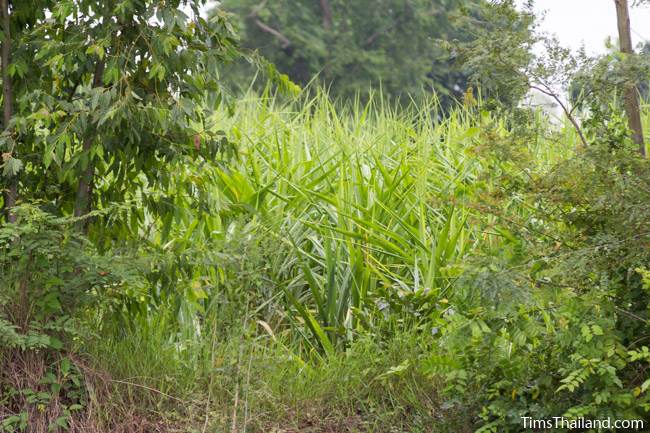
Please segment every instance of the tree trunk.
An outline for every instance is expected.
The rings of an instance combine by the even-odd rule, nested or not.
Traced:
[[[2,30],[4,34],[1,51],[1,60],[3,87],[3,127],[7,132],[13,113],[13,94],[12,81],[8,71],[8,67],[11,60],[11,52],[12,48],[11,43],[10,20],[8,0],[0,0],[0,4],[2,17]],[[16,217],[11,209],[16,205],[18,189],[18,174],[8,179],[8,184],[6,188],[3,192],[4,196],[4,206],[6,214],[6,220],[11,223],[16,222]],[[15,157],[13,150],[11,157]]]
[[[332,26],[332,13],[330,4],[328,0],[320,0],[320,5],[322,13],[322,25],[325,30],[330,30]]]
[[[332,34],[331,29],[332,31],[333,22],[331,5],[329,0],[320,0],[320,6],[322,17],[322,24],[323,28],[327,34],[325,41],[328,47],[327,52],[331,53]],[[325,60],[324,65],[322,69],[321,76],[326,82],[331,80],[330,79],[329,73],[330,69],[329,64],[331,59],[332,58],[328,55]]]
[[[94,136],[93,131],[89,130],[83,142],[82,151],[87,154],[88,158],[87,166],[79,180],[73,214],[76,218],[88,213],[91,209],[91,204],[93,192],[95,162],[90,157],[90,149],[91,151]],[[93,80],[93,89],[101,86],[105,63],[101,60],[98,60],[94,73]],[[84,220],[78,224],[79,229],[86,230],[87,226]]]
[[[632,133],[633,142],[637,145],[642,156],[646,156],[644,141],[640,112],[639,95],[635,83],[630,83],[625,85],[624,94],[625,110],[628,121],[628,125]],[[620,48],[620,51],[628,56],[633,56],[634,54],[631,37],[629,13],[628,4],[628,0],[614,0],[616,8]]]

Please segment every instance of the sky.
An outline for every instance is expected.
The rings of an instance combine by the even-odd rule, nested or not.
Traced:
[[[535,7],[538,12],[546,10],[546,17],[540,26],[543,30],[557,35],[563,45],[577,50],[583,43],[588,53],[594,54],[606,52],[604,42],[609,35],[616,41],[617,37],[616,15],[614,0],[536,0]],[[645,40],[650,41],[650,5],[630,7],[630,17],[632,32],[632,39],[634,45]]]

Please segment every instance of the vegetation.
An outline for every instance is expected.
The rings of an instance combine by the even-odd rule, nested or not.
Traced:
[[[616,59],[592,59],[568,52],[533,30],[534,17],[506,2],[484,4],[480,14],[490,23],[476,39],[458,47],[474,82],[483,86],[485,94],[467,90],[451,105],[434,96],[400,104],[378,90],[362,98],[334,99],[317,85],[295,94],[281,63],[268,69],[271,81],[240,95],[228,95],[218,78],[224,64],[252,54],[238,47],[228,14],[213,10],[211,20],[200,19],[198,2],[122,1],[118,2],[62,1],[31,8],[3,0],[3,46],[3,218],[0,233],[0,431],[141,432],[532,432],[521,419],[647,419],[650,408],[650,325],[650,167],[628,123],[626,101],[618,98],[643,78],[644,68],[633,52]],[[559,123],[540,110],[515,105],[527,88],[536,87],[563,104],[564,120]],[[541,56],[527,49],[541,39],[549,49]],[[363,92],[361,75],[344,84]],[[639,116],[646,128],[650,115],[642,103]],[[299,13],[277,3],[278,13]],[[567,103],[561,92],[578,89]]]
[[[346,1],[333,0],[311,1],[273,1],[229,0],[223,3],[224,10],[234,12],[241,28],[242,42],[245,47],[257,50],[297,83],[305,85],[315,80],[328,88],[331,96],[349,98],[360,97],[366,101],[373,88],[381,87],[383,95],[405,100],[436,93],[442,105],[448,108],[467,88],[469,78],[473,71],[461,58],[460,47],[476,41],[486,20],[483,0],[455,0],[433,1],[424,0]],[[249,69],[239,68],[225,76],[241,83],[248,87],[252,74]]]

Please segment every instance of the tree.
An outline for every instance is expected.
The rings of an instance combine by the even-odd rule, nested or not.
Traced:
[[[2,43],[1,63],[2,67],[3,95],[3,126],[5,130],[5,134],[10,134],[9,127],[13,113],[13,90],[8,68],[10,62],[11,50],[11,35],[9,9],[8,0],[1,0],[0,5],[2,17],[2,29],[4,36]],[[5,206],[8,211],[6,216],[8,221],[15,222],[15,217],[10,210],[15,206],[17,193],[17,179],[13,175],[10,180],[4,196]],[[8,161],[12,156],[8,153],[6,159],[3,153],[3,160]]]
[[[7,111],[10,105],[5,102],[5,131],[10,124],[15,130],[3,136],[5,146],[10,146],[3,171],[15,179],[19,170],[24,166],[20,180],[21,195],[30,200],[42,200],[62,212],[80,216],[109,201],[119,201],[136,185],[160,182],[158,166],[182,155],[210,155],[220,140],[210,122],[210,112],[223,102],[223,93],[217,78],[220,66],[239,55],[232,29],[225,14],[218,12],[208,21],[200,17],[198,10],[204,0],[175,0],[163,2],[148,0],[112,0],[100,2],[85,0],[63,0],[51,3],[45,2],[27,7],[25,2],[4,2],[7,13],[3,15],[4,28],[21,26],[29,31],[4,35],[5,41],[21,39],[17,45],[3,44],[3,70],[5,99],[13,83],[16,103],[16,112]],[[5,209],[14,203],[5,198]],[[26,9],[34,12],[25,20]],[[181,6],[192,12],[188,16]]]
[[[359,94],[363,97],[371,93],[371,87],[381,87],[384,93],[393,97],[405,97],[435,91],[445,105],[462,95],[467,86],[467,73],[455,60],[455,52],[451,42],[467,42],[472,36],[467,30],[479,13],[484,0],[369,0],[355,1],[333,0],[279,0],[271,2],[256,0],[226,0],[223,9],[235,12],[241,23],[244,46],[256,49],[296,82],[305,85],[315,78],[330,89],[332,95],[348,98]]]
[[[465,69],[470,73],[469,78],[470,83],[479,88],[482,96],[509,108],[515,107],[529,90],[531,82],[531,70],[536,62],[532,47],[540,41],[540,37],[535,31],[535,23],[536,19],[531,6],[522,10],[517,9],[513,0],[498,0],[483,5],[480,15],[468,29],[472,36],[467,42],[458,44],[459,60]]]
[[[37,21],[44,19],[44,11],[52,2],[48,0],[28,2],[14,2],[10,0],[0,0],[0,26],[2,33],[0,64],[2,71],[3,99],[2,97],[3,115],[2,135],[0,135],[0,148],[2,148],[2,193],[6,220],[12,222],[16,219],[10,209],[15,206],[18,196],[19,173],[24,163],[17,157],[16,143],[13,128],[14,107],[16,99],[21,97],[31,88],[38,70],[31,68],[29,59],[33,58],[34,52],[30,53],[20,42],[26,31],[31,30]],[[21,80],[29,75],[30,80]]]
[[[639,97],[635,82],[627,82],[624,90],[625,110],[629,127],[632,132],[632,138],[634,143],[638,145],[641,155],[645,156],[645,148],[640,114]],[[619,38],[620,50],[625,56],[632,57],[635,55],[631,39],[629,12],[627,0],[614,0],[617,16],[617,23]]]

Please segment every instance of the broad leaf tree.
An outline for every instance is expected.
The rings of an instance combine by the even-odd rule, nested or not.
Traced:
[[[361,0],[355,1],[333,0],[228,0],[223,2],[223,8],[237,15],[242,26],[243,44],[260,52],[297,83],[306,84],[316,77],[319,82],[329,87],[333,96],[352,97],[358,94],[365,95],[381,85],[383,92],[394,97],[420,94],[434,90],[445,104],[464,92],[467,86],[467,73],[455,60],[455,52],[451,47],[458,42],[467,42],[474,37],[469,30],[479,15],[483,0]]]
[[[198,15],[203,0],[110,0],[106,1],[72,0],[32,3],[28,9],[26,3],[3,0],[6,12],[3,16],[3,27],[14,30],[10,37],[5,31],[2,57],[5,91],[5,133],[3,137],[4,179],[10,186],[4,200],[5,208],[14,205],[11,196],[40,201],[66,213],[80,216],[108,202],[121,201],[130,192],[145,185],[158,182],[162,164],[184,155],[212,155],[220,137],[210,123],[210,112],[223,102],[224,94],[217,79],[219,66],[239,56],[230,24],[224,14],[217,11],[209,21]],[[14,112],[8,112],[8,89],[8,82],[13,86]]]
[[[45,12],[53,2],[49,0],[26,2],[17,2],[9,0],[0,0],[0,7],[1,52],[0,63],[2,82],[2,105],[3,109],[2,132],[0,136],[0,149],[2,153],[0,182],[5,212],[5,218],[9,221],[15,221],[15,217],[10,210],[16,203],[18,193],[19,173],[23,166],[23,162],[20,158],[14,127],[14,116],[16,99],[24,98],[25,94],[37,88],[40,72],[33,62],[34,53],[31,47],[22,43],[27,33],[33,30],[39,21],[43,21],[45,17]]]

